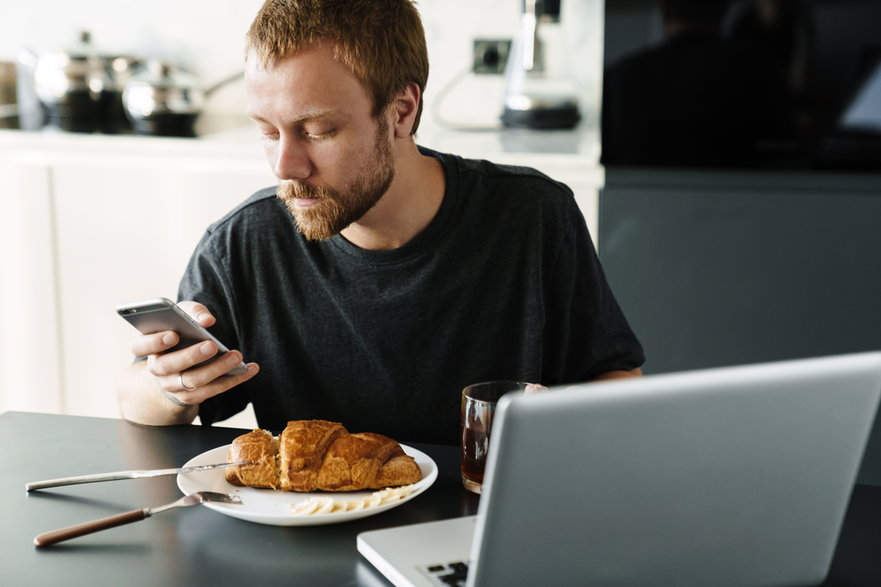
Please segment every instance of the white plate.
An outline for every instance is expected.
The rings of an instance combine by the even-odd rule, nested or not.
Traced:
[[[435,462],[426,454],[405,445],[401,445],[405,453],[413,457],[422,470],[422,480],[412,485],[412,492],[407,496],[394,502],[358,510],[321,514],[295,514],[292,510],[294,505],[313,497],[329,497],[342,500],[366,498],[374,491],[348,492],[328,492],[302,493],[234,486],[225,480],[224,469],[177,475],[177,485],[186,495],[203,490],[220,492],[239,496],[243,503],[239,505],[205,502],[205,506],[220,513],[248,521],[270,525],[291,526],[321,525],[348,521],[377,514],[398,506],[416,497],[430,487],[437,478],[438,470]],[[230,444],[204,452],[185,463],[185,467],[225,462]]]

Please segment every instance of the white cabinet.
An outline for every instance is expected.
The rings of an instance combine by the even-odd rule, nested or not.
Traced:
[[[17,409],[109,417],[118,417],[115,383],[131,358],[128,346],[137,332],[116,315],[114,309],[119,303],[160,296],[176,298],[178,283],[190,254],[207,226],[257,190],[275,182],[258,148],[227,148],[191,141],[126,138],[58,137],[54,140],[33,136],[4,151],[0,141],[0,184],[3,222],[2,243],[3,297],[2,350],[3,362],[0,410]],[[237,425],[251,425],[253,419],[246,416]]]
[[[161,296],[176,299],[178,283],[193,249],[207,226],[259,188],[271,184],[268,169],[261,159],[260,169],[231,167],[230,161],[173,160],[160,157],[146,160],[125,158],[109,162],[59,164],[54,168],[60,326],[63,367],[66,384],[67,409],[70,413],[117,415],[114,385],[122,367],[131,359],[128,345],[137,332],[117,316],[113,308],[120,303]]]
[[[55,300],[54,214],[52,210],[49,167],[38,157],[10,157],[0,151],[0,410],[47,411],[56,412],[64,410],[60,364],[60,346],[57,335],[58,315]]]

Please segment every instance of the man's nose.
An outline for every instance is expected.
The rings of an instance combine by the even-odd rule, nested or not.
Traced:
[[[294,140],[281,138],[278,143],[275,152],[275,160],[273,166],[273,170],[276,177],[281,180],[307,179],[312,173],[312,166],[307,153],[305,149]]]

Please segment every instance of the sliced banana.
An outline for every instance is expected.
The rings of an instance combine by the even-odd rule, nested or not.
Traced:
[[[291,513],[298,515],[324,514],[339,513],[377,507],[401,500],[409,496],[413,490],[413,485],[392,488],[387,488],[373,493],[362,498],[352,499],[338,499],[328,496],[312,496],[301,502],[290,505]]]

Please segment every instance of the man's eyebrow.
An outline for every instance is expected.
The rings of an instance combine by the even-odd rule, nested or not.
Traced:
[[[285,124],[295,124],[310,120],[315,120],[325,118],[332,116],[332,111],[328,110],[316,110],[303,113],[291,120],[286,120]],[[256,113],[248,112],[247,117],[256,122],[262,122],[267,124],[271,124],[267,119]]]

